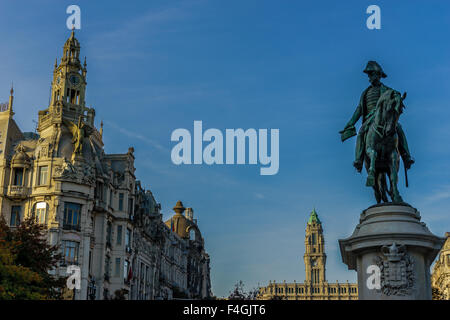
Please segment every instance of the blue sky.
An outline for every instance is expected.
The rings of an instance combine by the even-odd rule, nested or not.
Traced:
[[[420,210],[423,218],[433,233],[441,236],[450,229],[448,209],[450,202],[450,129],[450,80],[449,43],[446,39],[450,29],[450,3],[446,1],[238,1],[48,1],[1,1],[0,6],[0,100],[7,101],[12,80],[15,88],[15,118],[23,131],[33,131],[38,110],[47,108],[53,65],[56,57],[61,57],[63,43],[69,35],[66,25],[66,7],[72,3],[81,6],[82,26],[76,34],[82,45],[82,56],[87,55],[88,73],[87,104],[96,109],[96,125],[103,119],[105,148],[107,153],[126,153],[130,145],[135,148],[137,176],[161,203],[165,219],[170,217],[177,199],[193,208],[211,257],[213,292],[219,296],[227,295],[236,281],[243,280],[248,289],[271,280],[304,281],[304,230],[309,213],[315,206],[324,226],[327,256],[327,277],[329,281],[356,281],[356,275],[341,262],[337,240],[350,235],[358,221],[360,211],[374,203],[371,189],[365,187],[365,174],[361,177],[352,167],[355,139],[342,144],[338,133],[352,115],[361,93],[369,84],[362,70],[368,60],[377,60],[388,75],[383,83],[400,91],[407,91],[406,109],[401,119],[416,163],[409,173],[410,187],[406,190],[401,172],[400,190],[405,200]],[[225,128],[280,128],[280,170],[276,176],[259,176],[259,165],[231,166],[207,165],[175,166],[170,160],[171,132],[179,127],[193,131],[193,120],[203,120],[203,128],[217,128],[225,132]],[[366,29],[366,8],[372,4],[380,5],[382,30]]]

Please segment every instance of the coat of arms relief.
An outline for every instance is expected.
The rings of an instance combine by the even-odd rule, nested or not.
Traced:
[[[414,260],[407,252],[405,245],[398,245],[394,242],[391,246],[382,246],[381,250],[382,256],[378,256],[375,261],[380,270],[380,278],[381,292],[384,294],[389,296],[394,295],[403,296],[411,294],[415,286],[414,267]]]

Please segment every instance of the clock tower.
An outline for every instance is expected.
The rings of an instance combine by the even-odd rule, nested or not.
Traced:
[[[79,59],[80,49],[80,45],[75,36],[73,29],[69,38],[65,43],[63,49],[63,56],[59,65],[55,61],[55,66],[53,74],[51,105],[58,104],[65,105],[69,107],[85,107],[86,69],[86,59],[82,66]]]
[[[323,235],[322,224],[315,209],[311,213],[307,224],[305,236],[305,252],[304,257],[306,282],[315,285],[325,282],[325,271],[326,257],[324,245],[324,239]]]
[[[73,29],[71,34],[63,46],[63,54],[59,64],[56,58],[51,85],[51,91],[50,104],[48,108],[39,112],[39,119],[38,130],[42,135],[47,128],[56,124],[60,125],[64,119],[76,124],[81,120],[85,124],[94,127],[94,120],[95,112],[93,108],[86,107],[85,97],[87,81],[86,80],[86,57],[83,64],[80,61],[80,43],[75,37],[75,33]]]

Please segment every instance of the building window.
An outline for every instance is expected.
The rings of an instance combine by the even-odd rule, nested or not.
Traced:
[[[111,222],[108,221],[107,225],[106,236],[106,242],[108,246],[111,246],[112,232],[112,226]]]
[[[196,233],[194,229],[192,228],[190,229],[189,230],[189,239],[192,240],[197,240],[196,237]]]
[[[18,226],[20,223],[21,206],[12,206],[11,210],[10,225],[11,226]]]
[[[75,203],[65,202],[64,213],[64,219],[63,228],[67,230],[80,230],[81,207],[81,205],[76,203]]]
[[[129,270],[129,263],[126,259],[124,262],[124,273],[123,277],[125,281],[127,281]]]
[[[101,182],[97,182],[95,192],[96,196],[99,200],[103,200],[103,184]]]
[[[64,259],[65,264],[68,265],[78,264],[78,258],[79,244],[78,242],[70,241],[62,241],[62,251]]]
[[[141,264],[140,273],[141,271],[140,277],[140,281],[142,285],[144,283],[145,275],[145,267],[143,263],[141,263]]]
[[[118,226],[117,227],[117,241],[116,243],[117,245],[121,245],[122,243],[122,226],[120,225]]]
[[[113,192],[111,189],[110,191],[109,204],[111,208],[113,205]]]
[[[115,263],[115,277],[120,277],[120,272],[121,258],[116,258]]]
[[[23,175],[24,169],[22,168],[15,168],[14,171],[14,178],[13,185],[18,186],[22,186],[23,182]]]
[[[127,228],[126,233],[125,241],[125,245],[127,248],[130,247],[131,241],[131,230]]]
[[[38,185],[43,185],[47,184],[48,168],[48,166],[40,166],[39,169]]]
[[[128,200],[128,215],[131,217],[133,214],[133,200],[134,199],[130,198]]]
[[[34,216],[36,220],[36,222],[40,224],[44,224],[46,223],[47,209],[47,203],[45,202],[40,202],[35,204],[35,209]]]
[[[123,211],[124,197],[124,193],[119,193],[119,206],[118,210],[121,211]]]

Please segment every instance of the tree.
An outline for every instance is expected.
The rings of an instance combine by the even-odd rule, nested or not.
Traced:
[[[445,296],[443,294],[439,289],[440,288],[434,287],[432,287],[432,300],[445,300]]]
[[[42,291],[39,287],[42,282],[42,278],[35,272],[26,267],[15,265],[14,262],[16,258],[12,251],[11,245],[4,240],[0,238],[0,300],[6,300],[19,299],[23,300],[28,299],[44,299],[44,295]]]
[[[49,271],[55,269],[61,258],[58,247],[49,245],[46,240],[46,228],[42,225],[37,224],[34,219],[29,218],[22,222],[19,226],[14,229],[9,228],[3,217],[0,220],[0,299],[60,299],[62,290],[65,286],[66,278],[51,275]]]
[[[258,288],[254,288],[248,292],[246,292],[244,288],[244,284],[242,280],[240,280],[235,284],[234,288],[230,293],[229,297],[227,298],[230,300],[256,300],[257,296],[258,296],[259,292]]]

